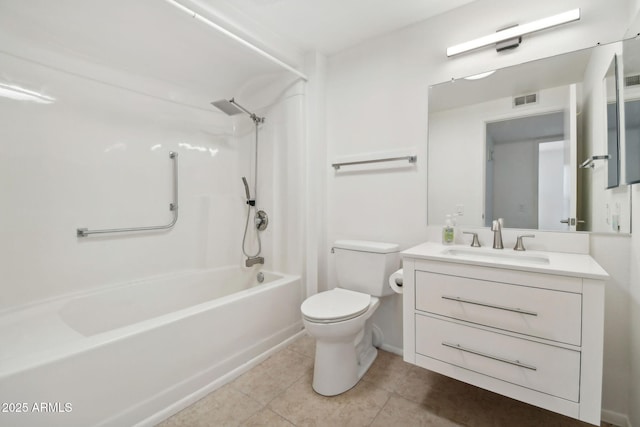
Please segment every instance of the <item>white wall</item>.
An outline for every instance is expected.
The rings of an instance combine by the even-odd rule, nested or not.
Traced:
[[[417,146],[418,162],[415,168],[392,171],[337,175],[326,165],[328,201],[326,250],[327,270],[319,286],[325,289],[334,287],[332,262],[328,250],[333,240],[341,238],[362,238],[395,242],[406,248],[426,240],[427,174],[425,158],[427,135],[427,98],[429,85],[459,77],[621,39],[629,18],[627,0],[600,2],[581,0],[563,1],[561,5],[551,0],[515,4],[507,0],[480,0],[427,21],[367,42],[331,57],[328,64],[327,107],[327,150],[329,162],[337,156],[389,150]],[[583,16],[579,22],[525,37],[521,46],[513,51],[500,54],[490,48],[449,59],[445,55],[445,47],[490,33],[508,24],[526,22],[580,6]],[[402,348],[401,304],[395,296],[386,300],[374,319],[383,329],[386,343],[391,347]],[[604,407],[623,414],[628,412],[627,401],[617,401],[608,391],[604,398]],[[605,391],[628,385],[611,376],[605,368]],[[612,264],[609,274],[622,280],[628,276],[628,268]],[[624,331],[607,330],[619,340],[628,338]],[[601,251],[615,245],[610,242],[595,241]],[[624,322],[624,315],[617,311],[606,313]],[[462,174],[466,172],[453,164],[451,174]],[[610,354],[620,352],[623,348],[607,347],[606,352]],[[619,255],[626,260],[626,252],[622,249]],[[628,375],[628,366],[621,366],[622,371]]]
[[[305,190],[306,214],[305,223],[306,231],[305,235],[306,241],[305,251],[306,257],[306,296],[317,293],[319,280],[326,268],[326,257],[319,255],[325,250],[326,230],[326,183],[324,179],[324,169],[327,163],[326,142],[326,57],[318,52],[309,52],[305,59],[305,71],[310,78],[306,86],[306,148],[305,152],[306,186]]]
[[[629,414],[632,425],[636,426],[640,425],[640,233],[636,231],[632,235],[629,261],[630,269],[629,302],[630,318],[629,322],[630,334],[630,341],[629,339],[630,350],[631,370],[630,381]],[[632,187],[633,208],[633,222],[638,229],[640,222],[640,185],[636,184]]]
[[[631,383],[629,376],[630,365],[629,340],[630,322],[629,313],[629,292],[630,284],[628,256],[630,249],[630,238],[626,236],[591,233],[590,238],[590,255],[609,273],[610,277],[606,282],[605,291],[604,359],[603,364],[603,401],[602,408],[614,414],[614,418],[609,418],[612,422],[617,420],[616,414],[627,415],[632,407],[629,401],[629,390]]]

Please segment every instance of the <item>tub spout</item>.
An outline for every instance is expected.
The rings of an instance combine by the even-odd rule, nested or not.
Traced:
[[[250,267],[256,264],[264,264],[264,257],[250,257],[246,259],[245,263],[246,267]]]

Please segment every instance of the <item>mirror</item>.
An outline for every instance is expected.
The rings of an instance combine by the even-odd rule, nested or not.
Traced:
[[[630,232],[630,192],[628,186],[610,187],[606,157],[608,152],[607,97],[616,94],[605,90],[606,77],[613,61],[612,77],[615,81],[615,57],[622,54],[622,43],[618,42],[517,65],[474,76],[431,86],[429,91],[428,190],[428,224],[443,224],[447,214],[457,215],[457,224],[463,227],[484,227],[500,216],[505,219],[505,227],[560,231]],[[589,160],[588,167],[578,167]]]
[[[619,117],[618,113],[619,105],[619,97],[617,57],[615,54],[604,79],[605,93],[607,108],[606,112],[607,136],[607,173],[608,181],[607,188],[616,188],[619,184],[619,146]]]
[[[624,89],[623,87],[625,135],[624,141],[625,163],[625,183],[631,184],[640,182],[640,39],[635,38],[623,41],[623,55]]]

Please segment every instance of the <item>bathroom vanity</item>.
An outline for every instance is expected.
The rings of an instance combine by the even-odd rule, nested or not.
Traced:
[[[499,250],[425,243],[403,252],[404,288],[403,297],[404,361],[506,396],[600,426],[603,346],[604,300],[604,280],[609,276],[589,255],[549,252],[516,252],[509,249]]]

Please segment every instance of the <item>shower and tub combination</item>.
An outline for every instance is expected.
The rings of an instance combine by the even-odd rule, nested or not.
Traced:
[[[7,412],[0,414],[0,425],[22,426],[153,425],[237,376],[297,335],[304,329],[298,308],[304,296],[300,275],[263,270],[263,245],[259,243],[257,252],[249,252],[246,244],[251,212],[255,208],[257,167],[255,163],[253,194],[246,177],[242,177],[246,196],[247,212],[243,242],[245,265],[180,269],[146,277],[119,281],[65,293],[0,310],[0,402],[7,402]],[[180,152],[181,173],[179,182],[177,162],[180,144],[168,155],[173,167],[173,200],[168,206],[173,219],[168,224],[150,227],[79,229],[65,227],[58,233],[72,255],[78,257],[103,248],[119,248],[134,256],[128,246],[145,247],[149,254],[139,253],[135,255],[139,261],[152,258],[151,253],[176,252],[176,247],[169,242],[187,242],[194,224],[197,195],[190,187],[195,184],[207,186],[188,174],[193,168],[194,154]],[[257,231],[264,230],[268,221],[265,213],[258,209],[254,221]],[[149,168],[160,168],[159,179],[166,179],[163,163],[164,155],[149,163]],[[256,145],[258,127],[265,119],[250,113],[256,127]],[[90,259],[97,269],[111,260]],[[181,222],[177,221],[179,183]],[[75,242],[68,241],[73,231]],[[0,105],[0,112],[10,112]],[[17,125],[15,132],[24,132]]]
[[[51,2],[0,1],[0,84],[9,89],[0,93],[0,114],[3,118],[3,160],[0,169],[4,219],[0,223],[0,269],[3,281],[0,302],[0,404],[0,425],[23,426],[154,425],[254,366],[303,330],[299,307],[304,298],[304,253],[299,249],[305,233],[303,195],[304,124],[305,90],[297,76],[214,34],[210,28],[180,14],[170,2],[142,0],[129,9],[123,0],[93,4],[72,0],[65,9]],[[234,91],[249,105],[259,105],[267,120],[231,100],[216,104],[227,114],[217,113],[209,101],[228,91]],[[238,131],[230,114],[246,113],[255,126],[255,154],[251,134]],[[260,177],[255,163],[260,136]],[[126,43],[116,43],[113,27]],[[265,232],[267,221],[265,210],[274,219]]]
[[[137,280],[127,281],[64,295],[6,310],[0,312],[0,401],[11,404],[11,411],[0,415],[0,425],[25,426],[152,425],[198,399],[236,376],[299,333],[303,327],[298,308],[303,298],[300,275],[243,268],[238,265],[213,268],[189,269]],[[143,239],[177,232],[189,224],[177,223],[178,185],[177,154],[172,152],[169,157],[173,163],[173,200],[169,207],[174,219],[168,225],[125,229],[77,229],[77,242],[87,250],[87,244],[99,245],[126,239]],[[251,210],[255,210],[257,163],[255,167],[253,198],[246,177],[242,177],[246,195],[247,213],[243,242],[246,266],[264,263],[261,243],[257,253],[247,252],[246,245]],[[254,221],[257,231],[263,230],[267,224],[266,214],[259,210]],[[189,202],[180,201],[183,216],[189,217]],[[264,122],[264,118],[250,115],[256,125],[256,145],[258,125]],[[45,404],[47,411],[34,411],[32,406]]]

